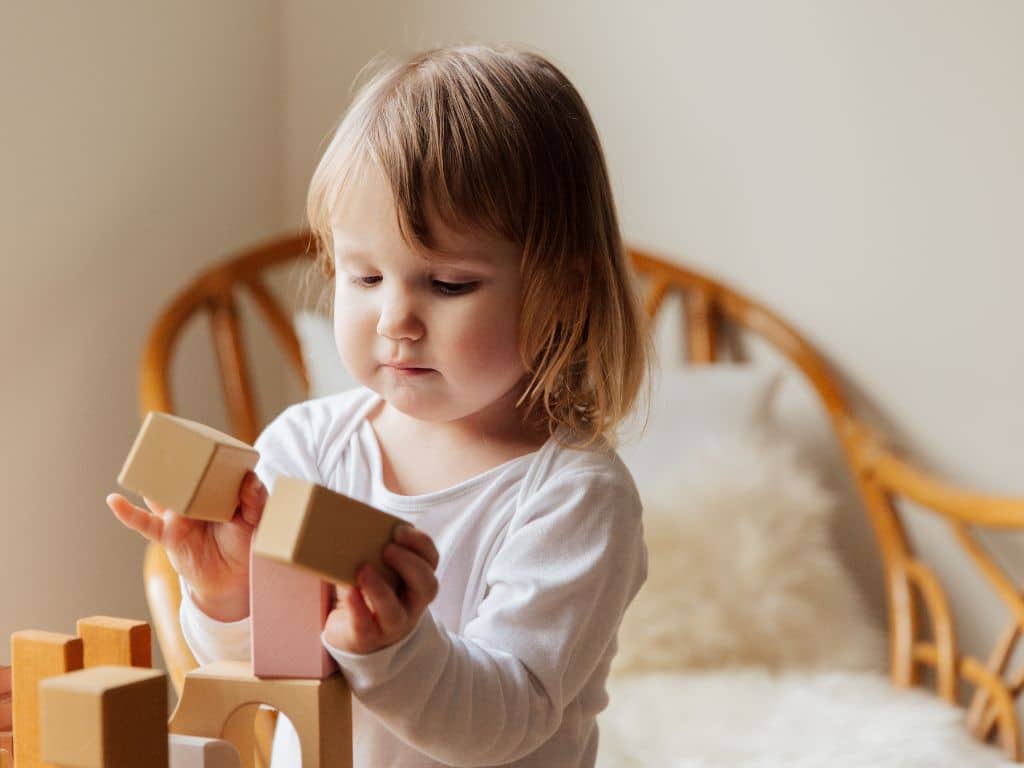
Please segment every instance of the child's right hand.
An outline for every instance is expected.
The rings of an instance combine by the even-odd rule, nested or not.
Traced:
[[[212,522],[187,518],[148,499],[143,499],[150,510],[135,506],[119,493],[110,494],[106,500],[109,507],[123,524],[164,547],[172,565],[188,585],[196,605],[211,618],[227,622],[239,620],[249,615],[249,557],[252,537],[262,515],[268,495],[266,489],[251,470],[244,478],[239,491],[239,505],[229,522]]]

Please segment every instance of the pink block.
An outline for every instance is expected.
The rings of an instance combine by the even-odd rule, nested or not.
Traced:
[[[260,556],[252,552],[250,559],[250,601],[252,621],[252,653],[254,673],[257,677],[323,679],[335,673],[339,668],[320,642],[320,636],[333,602],[334,587],[316,576]]]

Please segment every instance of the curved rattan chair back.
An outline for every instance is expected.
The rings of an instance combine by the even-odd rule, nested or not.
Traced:
[[[1012,759],[1021,760],[1020,727],[1014,704],[1024,686],[1024,668],[1008,672],[1009,660],[1024,630],[1024,602],[1020,591],[987,555],[968,527],[1024,528],[1024,501],[964,492],[925,474],[900,457],[880,436],[854,416],[839,381],[822,355],[780,316],[718,281],[658,256],[632,249],[629,260],[644,283],[646,310],[654,318],[670,293],[679,293],[683,302],[687,362],[705,365],[719,360],[725,325],[737,325],[767,341],[803,373],[818,396],[839,441],[870,518],[883,558],[888,607],[891,677],[898,686],[918,684],[922,667],[935,668],[938,694],[955,703],[962,681],[974,687],[967,723],[981,740],[997,740]],[[297,259],[312,258],[310,234],[302,231],[247,250],[203,272],[161,313],[147,342],[140,373],[140,405],[143,416],[148,410],[174,411],[170,390],[173,349],[183,327],[202,311],[208,315],[232,431],[239,438],[253,443],[263,425],[256,413],[243,336],[238,317],[237,293],[246,290],[262,313],[286,359],[308,391],[309,380],[292,322],[267,288],[263,276],[266,269]],[[935,573],[913,554],[895,499],[903,497],[941,515],[1009,610],[1010,621],[985,664],[962,653],[958,646],[948,601]],[[146,589],[156,634],[175,688],[180,691],[185,672],[196,665],[179,631],[179,583],[160,547],[151,545],[146,556]],[[928,615],[931,639],[924,638],[918,615]]]

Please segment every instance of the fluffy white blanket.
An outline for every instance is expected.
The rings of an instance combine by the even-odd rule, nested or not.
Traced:
[[[621,649],[608,684],[610,705],[600,718],[599,768],[986,768],[1009,765],[998,750],[973,741],[963,724],[964,711],[947,705],[929,691],[895,689],[880,671],[885,667],[883,633],[869,621],[860,596],[833,551],[830,527],[836,500],[811,467],[800,462],[793,445],[768,431],[716,429],[673,457],[659,480],[643,484],[646,536],[650,554],[650,578],[626,616],[620,632]],[[656,455],[632,455],[639,471],[672,451],[667,437]]]
[[[883,675],[862,672],[782,673],[748,669],[705,672],[650,674],[618,678],[609,681],[610,706],[599,719],[601,743],[597,768],[988,768],[1014,766],[997,749],[974,742],[963,725],[963,711],[948,705],[927,691],[894,689]]]

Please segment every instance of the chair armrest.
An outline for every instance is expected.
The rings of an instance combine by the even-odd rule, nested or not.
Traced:
[[[145,594],[153,622],[156,638],[176,693],[180,696],[186,672],[196,668],[198,664],[187,645],[180,627],[179,614],[181,595],[178,577],[162,547],[154,542],[149,542],[146,549],[143,569]]]

